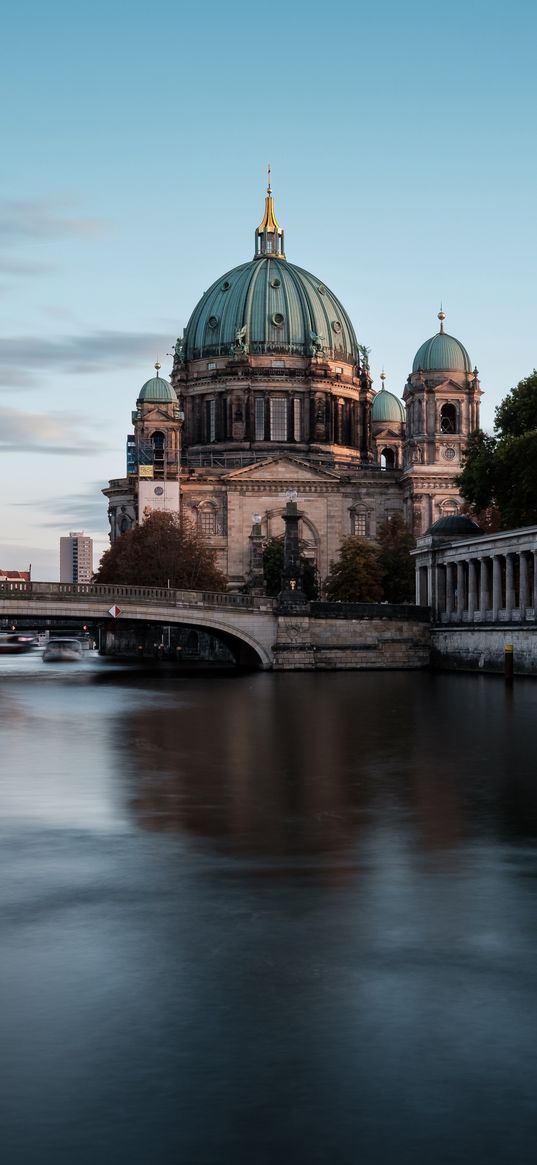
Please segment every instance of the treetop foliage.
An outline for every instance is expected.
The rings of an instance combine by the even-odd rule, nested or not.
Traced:
[[[329,600],[348,602],[377,602],[383,599],[382,568],[379,561],[380,553],[379,548],[372,542],[357,536],[349,536],[341,542],[339,558],[331,564],[326,586],[326,595]]]
[[[226,587],[226,578],[216,565],[214,553],[206,544],[190,522],[173,513],[153,510],[141,524],[122,534],[104,554],[94,580],[99,583],[109,583],[217,591],[224,591]]]
[[[469,436],[458,484],[462,496],[468,505],[470,513],[478,520],[481,513],[492,514],[503,529],[537,523],[537,369],[511,390],[495,412],[494,437],[477,430]]]

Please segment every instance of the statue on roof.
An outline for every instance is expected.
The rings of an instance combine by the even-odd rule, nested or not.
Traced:
[[[246,340],[247,328],[246,324],[236,330],[234,343],[232,347],[232,352],[248,353],[248,345]]]
[[[369,363],[369,356],[371,349],[359,343],[358,348],[360,355],[361,364],[364,370],[368,371],[370,366]]]

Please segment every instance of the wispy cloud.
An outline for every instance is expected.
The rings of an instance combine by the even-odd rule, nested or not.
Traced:
[[[103,233],[107,228],[107,224],[101,220],[89,217],[81,217],[70,213],[69,205],[61,201],[35,200],[0,200],[0,247],[5,248],[28,242],[45,242],[70,238],[92,238]]]
[[[40,527],[60,530],[77,529],[92,532],[100,531],[103,538],[108,529],[107,501],[101,492],[105,482],[96,482],[88,486],[88,491],[71,495],[42,498],[28,502],[15,504],[31,507],[32,511],[45,513],[49,516],[39,522]]]
[[[61,412],[39,413],[28,413],[8,408],[2,410],[2,424],[0,430],[0,452],[7,453],[11,452],[18,453],[23,452],[34,453],[89,456],[97,452],[101,452],[106,446],[88,436],[88,424],[81,415]]]
[[[175,339],[161,333],[134,333],[103,330],[82,335],[75,335],[49,340],[34,337],[0,338],[0,386],[11,387],[17,384],[29,385],[37,382],[37,373],[58,372],[76,375],[143,365],[145,361],[152,361],[158,352],[161,356],[170,351]]]

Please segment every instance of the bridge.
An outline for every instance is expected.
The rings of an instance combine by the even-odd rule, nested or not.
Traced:
[[[154,629],[161,627],[164,645],[164,628],[186,627],[209,633],[228,647],[238,666],[283,670],[417,669],[429,666],[431,635],[430,608],[409,605],[313,602],[288,606],[268,597],[121,585],[6,581],[0,583],[0,624],[5,628],[80,627],[85,624],[98,629],[101,654],[136,658],[155,653]]]
[[[127,630],[149,624],[166,626],[183,625],[212,633],[228,645],[238,663],[267,669],[273,667],[273,646],[277,637],[277,616],[272,598],[219,593],[124,585],[8,581],[0,583],[0,620],[16,625],[22,621],[42,626],[45,621],[98,625],[101,631],[100,644],[103,654],[114,654],[113,641],[127,638]]]

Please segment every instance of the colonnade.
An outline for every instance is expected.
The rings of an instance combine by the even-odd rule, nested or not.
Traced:
[[[537,548],[506,549],[485,552],[482,546],[471,547],[467,542],[458,555],[452,542],[451,547],[416,556],[416,603],[432,607],[434,619],[441,622],[474,622],[515,620],[522,621],[535,620],[537,611]]]

